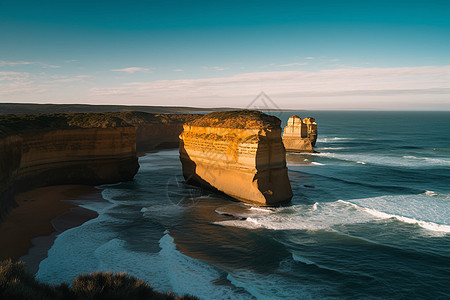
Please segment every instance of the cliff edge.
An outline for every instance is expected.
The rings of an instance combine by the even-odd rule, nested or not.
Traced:
[[[289,202],[292,197],[292,192],[286,166],[285,151],[281,138],[281,122],[278,118],[256,111],[243,110],[239,111],[221,112],[210,113],[185,124],[180,139],[180,158],[183,169],[183,174],[187,182],[218,190],[241,201],[262,206],[268,206]]]
[[[54,114],[52,115],[10,115],[0,116],[0,217],[6,213],[11,207],[15,206],[14,197],[16,193],[44,186],[62,184],[85,184],[94,185],[131,180],[136,173],[139,167],[136,154],[136,128],[116,116],[105,114]]]
[[[0,115],[0,219],[14,204],[14,194],[20,192],[43,186],[63,184],[83,184],[96,185],[131,180],[139,169],[136,152],[145,152],[160,148],[179,147],[179,136],[183,130],[183,124],[200,116],[192,114],[154,114],[143,112],[129,111],[127,112],[51,114],[17,115]]]

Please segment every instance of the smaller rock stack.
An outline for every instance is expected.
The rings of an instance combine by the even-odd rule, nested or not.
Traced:
[[[295,152],[314,152],[313,147],[315,146],[317,138],[317,125],[314,118],[310,118],[310,117],[302,119],[296,115],[290,117],[284,130],[283,135],[283,141],[286,151]]]

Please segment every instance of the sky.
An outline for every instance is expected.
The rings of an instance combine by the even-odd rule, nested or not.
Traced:
[[[295,1],[207,1],[63,0],[0,0],[0,103],[63,103],[221,107],[247,107],[258,94],[264,91],[278,108],[316,110],[450,110],[450,1],[394,1],[299,0]]]

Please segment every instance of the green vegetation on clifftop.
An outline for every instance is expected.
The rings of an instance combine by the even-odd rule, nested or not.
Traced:
[[[195,119],[199,115],[185,114],[187,115],[179,114],[174,115],[164,114],[153,114],[142,112],[131,111],[127,112],[88,113],[52,114],[15,115],[0,115],[0,135],[6,135],[32,131],[47,130],[53,130],[75,128],[99,128],[126,127],[135,126],[140,124],[157,123],[165,124],[168,123],[183,123]]]
[[[281,120],[276,117],[268,115],[259,111],[247,110],[240,110],[236,111],[215,112],[204,115],[186,124],[188,125],[202,127],[217,127],[224,128],[247,129],[271,129],[280,128]]]
[[[25,264],[22,262],[13,262],[10,260],[0,262],[0,299],[59,299],[63,300],[100,299],[151,299],[170,300],[168,299],[190,300],[199,299],[196,297],[187,295],[183,296],[177,296],[170,293],[165,294],[155,290],[148,284],[143,281],[124,273],[98,272],[80,275],[72,281],[71,287],[65,283],[58,285],[50,285],[39,282],[30,274],[25,271]]]

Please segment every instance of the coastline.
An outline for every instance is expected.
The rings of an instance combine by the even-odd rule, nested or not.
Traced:
[[[57,236],[61,233],[67,230],[81,225],[91,219],[95,218],[99,215],[91,210],[80,207],[77,204],[84,201],[105,201],[101,195],[101,191],[92,186],[80,185],[62,185],[60,186],[52,186],[39,188],[19,194],[15,198],[18,206],[10,211],[10,212],[0,223],[0,239],[2,242],[2,247],[0,247],[0,260],[11,258],[13,260],[21,260],[26,262],[28,271],[33,273],[37,272],[40,262],[47,257],[47,253],[53,244]]]

